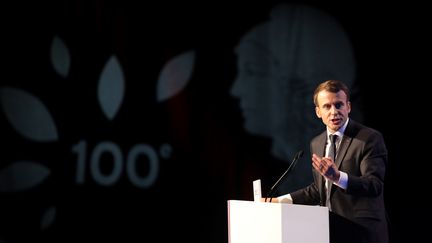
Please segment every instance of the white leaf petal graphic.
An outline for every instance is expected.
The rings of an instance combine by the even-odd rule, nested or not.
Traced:
[[[19,191],[31,188],[36,186],[46,179],[46,177],[50,174],[50,170],[46,167],[40,164],[30,161],[19,161],[14,163],[0,171],[0,192],[8,192]]]
[[[181,91],[186,85],[188,83],[193,70],[195,58],[195,51],[189,51],[174,58],[167,63],[160,74],[157,84],[157,101],[160,102],[165,100],[175,95]]]
[[[63,41],[58,37],[54,37],[51,47],[51,61],[55,71],[61,76],[64,78],[68,75],[70,67],[71,61],[69,51],[67,47]]]
[[[43,215],[41,221],[41,229],[44,230],[50,227],[53,223],[55,219],[56,215],[56,207],[52,206],[48,208]]]
[[[117,58],[113,55],[107,63],[102,73],[99,81],[98,92],[98,97],[100,105],[106,117],[110,120],[114,118],[117,113],[120,106],[123,100],[124,94],[125,84],[122,70]]]
[[[17,132],[28,139],[40,142],[58,141],[58,135],[56,127],[51,115],[42,102],[36,97],[25,91],[13,88],[6,87],[0,89],[0,99],[2,108],[4,111],[8,120]]]

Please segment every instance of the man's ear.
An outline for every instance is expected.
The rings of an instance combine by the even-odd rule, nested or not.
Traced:
[[[316,106],[315,109],[316,114],[318,118],[321,118],[321,116],[319,107]]]

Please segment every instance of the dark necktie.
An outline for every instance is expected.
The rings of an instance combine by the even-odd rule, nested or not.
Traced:
[[[329,157],[333,159],[333,162],[335,162],[336,154],[336,143],[338,136],[333,134],[329,136],[330,140],[330,147],[328,153],[328,157]],[[330,198],[331,186],[330,187],[331,182],[327,180],[326,181],[326,206],[331,210]]]
[[[338,135],[334,135],[334,134],[329,136],[330,138],[330,143],[331,141],[330,146],[328,156],[329,157],[333,159],[333,163],[335,161],[336,155],[336,142],[338,137],[339,136]]]

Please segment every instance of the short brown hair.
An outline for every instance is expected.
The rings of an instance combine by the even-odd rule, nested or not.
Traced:
[[[318,106],[317,96],[319,92],[323,91],[324,90],[329,92],[336,93],[342,90],[343,91],[345,92],[347,99],[348,102],[350,99],[350,93],[348,88],[342,81],[336,80],[327,80],[318,85],[314,92],[313,97],[313,99],[315,106]]]

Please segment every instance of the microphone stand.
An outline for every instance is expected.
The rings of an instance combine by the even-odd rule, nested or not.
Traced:
[[[289,172],[290,172],[297,162],[299,158],[301,158],[303,155],[303,150],[301,150],[297,152],[292,162],[289,166],[288,168],[276,182],[271,188],[267,195],[265,199],[265,202],[267,202],[267,199],[270,198],[270,201],[268,202],[271,202],[273,195],[278,187],[280,186],[281,182],[285,179]]]

